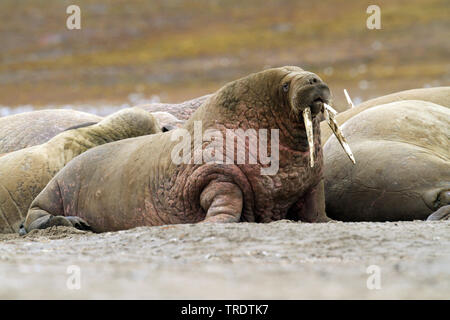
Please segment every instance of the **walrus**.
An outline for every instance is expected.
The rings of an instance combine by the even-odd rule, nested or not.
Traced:
[[[324,144],[324,167],[326,206],[329,217],[343,221],[379,221],[424,220],[433,213],[431,220],[444,219],[450,208],[435,211],[450,204],[450,109],[430,102],[414,100],[405,100],[372,107],[361,112],[342,124],[342,129],[348,138],[357,161],[356,165],[350,165],[340,151],[340,145],[333,136]]]
[[[129,108],[118,112],[93,125],[70,129],[56,136],[46,143],[16,151],[0,157],[0,233],[17,232],[20,224],[24,219],[32,201],[47,184],[56,173],[75,157],[89,149],[103,144],[123,139],[160,132],[159,125],[152,115],[138,108]]]
[[[158,121],[160,125],[161,130],[164,132],[172,130],[178,127],[181,127],[184,123],[184,121],[177,118],[173,115],[167,112],[158,111],[156,112],[151,112],[152,116],[156,118]]]
[[[102,120],[102,118],[88,113],[73,110],[59,109],[47,109],[49,110],[32,111],[0,118],[0,155],[29,147],[45,143],[58,134],[71,127],[88,123],[96,123]]]
[[[401,91],[390,94],[372,99],[366,101],[359,104],[357,107],[361,107],[363,108],[376,106],[392,102],[404,100],[420,100],[434,103],[443,106],[450,108],[450,86],[445,86],[441,87],[420,88]]]
[[[368,109],[387,103],[405,100],[417,100],[426,101],[450,108],[450,87],[442,87],[424,88],[414,89],[397,92],[369,100],[362,103],[353,108],[347,110],[336,115],[336,119],[339,124],[342,124],[356,115]],[[324,145],[333,133],[324,120],[321,125],[322,145]]]
[[[285,218],[311,222],[323,222],[331,220],[326,216],[323,185],[323,159],[320,137],[319,116],[330,99],[330,88],[316,75],[297,67],[281,67],[255,73],[225,85],[199,107],[183,127],[169,132],[115,142],[92,149],[74,159],[56,175],[33,202],[27,215],[21,234],[37,229],[58,225],[72,226],[97,232],[113,231],[142,226],[154,226],[168,224],[222,222],[268,222]],[[270,143],[270,147],[264,149],[264,140]],[[219,143],[228,135],[226,144]]]
[[[158,112],[167,112],[171,114],[180,120],[186,120],[204,103],[213,95],[211,94],[206,95],[189,100],[179,103],[153,103],[149,104],[137,105],[137,107],[141,108],[151,113]]]

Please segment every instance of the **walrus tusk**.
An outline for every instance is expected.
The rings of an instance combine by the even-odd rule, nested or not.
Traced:
[[[334,109],[330,106],[328,104],[324,103],[324,112],[325,118],[328,124],[339,142],[350,159],[353,163],[354,164],[356,163],[355,159],[351,150],[339,126],[334,117],[335,117]]]
[[[314,139],[313,134],[312,119],[311,112],[310,108],[305,108],[303,112],[303,116],[308,142],[310,154],[310,167],[314,167]]]
[[[344,92],[347,102],[351,107],[352,108],[354,108],[355,107],[346,89],[344,89]]]
[[[339,113],[336,110],[329,105],[328,104],[324,104],[324,106],[328,112],[333,114],[333,116],[335,116]]]

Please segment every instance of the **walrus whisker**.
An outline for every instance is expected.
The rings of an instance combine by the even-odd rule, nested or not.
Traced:
[[[304,123],[308,141],[310,156],[310,167],[314,167],[314,142],[313,131],[311,109],[308,107],[304,109],[303,114]]]
[[[335,117],[334,109],[330,106],[328,104],[324,103],[324,112],[325,118],[328,124],[339,142],[350,159],[353,163],[354,164],[356,163],[355,159],[351,150],[338,124],[334,117]]]

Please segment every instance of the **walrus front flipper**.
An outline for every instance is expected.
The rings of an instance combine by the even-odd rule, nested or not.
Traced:
[[[200,202],[202,207],[206,213],[206,217],[202,222],[228,223],[240,221],[241,214],[243,206],[243,198],[242,191],[234,184],[227,182],[212,181],[203,191],[200,198]]]
[[[436,211],[427,218],[427,221],[446,220],[450,220],[450,205],[447,205],[442,207]]]
[[[329,222],[334,221],[327,216],[325,209],[324,181],[322,179],[317,185],[313,187],[304,195],[289,209],[287,218],[296,221],[309,222],[307,223],[318,222],[318,223],[325,222]]]

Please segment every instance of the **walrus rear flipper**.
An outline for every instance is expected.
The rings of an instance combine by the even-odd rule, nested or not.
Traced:
[[[79,217],[71,216],[64,217],[64,209],[63,202],[59,185],[56,179],[52,179],[46,187],[32,203],[26,217],[25,221],[21,226],[19,230],[19,234],[23,235],[35,229],[45,229],[54,226],[65,226],[74,227],[81,230],[92,230],[86,221]]]

